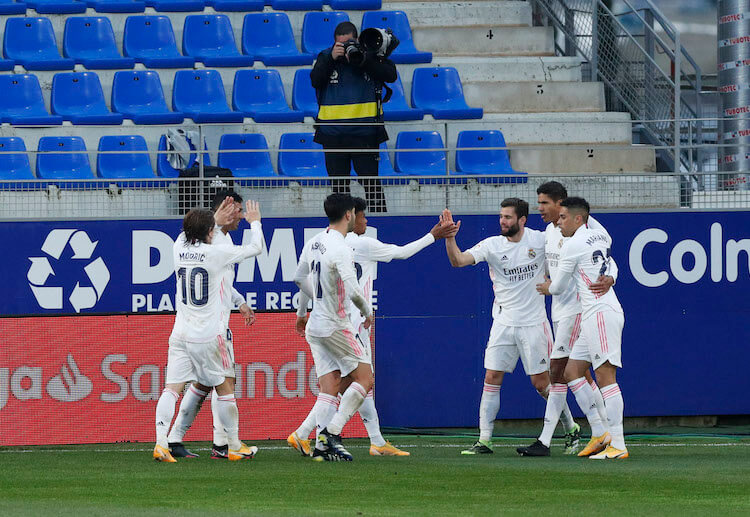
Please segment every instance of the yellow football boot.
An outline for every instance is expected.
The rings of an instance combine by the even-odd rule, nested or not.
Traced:
[[[606,433],[598,437],[592,437],[591,439],[584,449],[578,453],[578,457],[584,457],[592,455],[597,453],[603,450],[610,444],[611,440],[611,436],[609,432],[604,432]]]
[[[311,456],[310,439],[300,439],[295,431],[287,437],[287,441],[288,445],[293,448],[300,452],[305,457]]]
[[[401,450],[392,445],[390,442],[386,442],[384,446],[376,446],[371,444],[369,451],[370,456],[410,456],[409,452]]]
[[[610,445],[603,451],[597,454],[589,456],[589,459],[599,460],[608,459],[624,459],[629,457],[628,449],[618,449]]]
[[[241,446],[239,450],[228,449],[228,457],[229,461],[237,461],[247,459],[252,459],[259,449],[255,446],[248,446],[241,442]]]
[[[153,459],[156,461],[167,462],[172,463],[177,461],[172,455],[169,449],[163,447],[157,444],[154,449],[153,454]]]

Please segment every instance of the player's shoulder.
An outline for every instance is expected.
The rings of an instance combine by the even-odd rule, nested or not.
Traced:
[[[539,247],[544,247],[546,239],[546,232],[529,228],[525,228],[524,233],[524,237],[532,246]]]

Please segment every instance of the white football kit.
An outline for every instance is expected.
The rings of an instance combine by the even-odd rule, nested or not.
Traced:
[[[359,311],[368,316],[372,314],[372,310],[357,282],[357,276],[354,265],[352,251],[346,243],[343,235],[335,230],[327,229],[310,239],[304,246],[295,276],[295,281],[303,293],[300,297],[300,309],[306,309],[308,297],[313,299],[313,307],[306,326],[306,337],[313,356],[318,377],[336,370],[340,371],[342,376],[348,375],[361,363],[370,364],[369,351],[358,334],[347,313],[349,299],[357,306]]]
[[[485,239],[467,251],[474,257],[475,264],[487,261],[495,295],[492,312],[493,323],[485,355],[485,369],[512,373],[520,356],[526,375],[535,375],[548,370],[552,336],[546,314],[544,299],[536,290],[536,284],[543,282],[545,270],[545,238],[543,232],[526,228],[520,242],[512,242],[503,236],[495,236]]]
[[[613,365],[621,367],[621,336],[624,323],[624,314],[613,288],[603,295],[595,294],[587,287],[600,276],[611,274],[611,238],[606,231],[588,228],[584,225],[580,227],[570,239],[566,240],[561,249],[556,278],[553,279],[549,290],[553,296],[563,293],[573,280],[581,306],[580,336],[570,354],[570,359],[587,361],[591,363],[595,369],[608,361]]]
[[[235,246],[223,244],[187,243],[183,232],[173,246],[173,256],[177,285],[175,301],[176,309],[175,323],[169,339],[169,347],[166,384],[179,383],[196,380],[205,386],[216,386],[222,383],[226,377],[234,377],[234,361],[232,348],[227,346],[226,339],[228,318],[225,314],[232,297],[231,286],[227,285],[227,267],[262,252],[263,240],[261,222],[252,222],[252,241],[246,246]]]
[[[551,311],[554,334],[554,344],[550,359],[568,358],[571,351],[580,334],[581,320],[581,306],[575,284],[571,282],[563,293],[552,297]],[[554,280],[557,276],[561,248],[568,239],[563,236],[558,226],[550,222],[545,229],[545,254],[547,261],[547,268],[550,279]],[[587,226],[591,229],[606,231],[602,225],[593,217],[589,216]],[[616,263],[612,258],[608,275],[617,280],[618,271]]]

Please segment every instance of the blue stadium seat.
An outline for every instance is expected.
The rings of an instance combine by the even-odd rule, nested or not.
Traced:
[[[0,71],[11,71],[13,70],[15,65],[15,61],[11,59],[0,59]]]
[[[323,10],[323,0],[271,0],[271,5],[273,10],[291,10],[302,11]]]
[[[158,73],[154,71],[121,71],[115,73],[112,86],[111,103],[113,111],[123,114],[125,118],[131,119],[135,124],[179,124],[183,122],[184,114],[177,112],[172,112],[167,106],[161,82]]]
[[[385,121],[395,121],[422,120],[424,116],[424,111],[420,109],[410,108],[407,103],[400,75],[399,73],[397,79],[394,83],[389,83],[388,86],[392,89],[393,93],[389,101],[383,104],[383,117]]]
[[[183,53],[192,57],[208,66],[227,67],[251,67],[254,61],[253,57],[240,54],[237,48],[232,27],[228,15],[191,15],[186,17],[184,25],[182,44]]]
[[[118,51],[112,26],[108,18],[104,17],[70,17],[66,19],[63,43],[63,53],[65,57],[73,58],[78,63],[89,69],[124,69],[133,68],[135,64],[135,59],[121,56]]]
[[[337,10],[379,10],[382,6],[382,0],[329,0],[328,3],[332,9]]]
[[[38,153],[36,161],[36,176],[40,179],[94,179],[84,141],[81,137],[71,136],[48,136],[40,138],[38,145]],[[73,186],[67,183],[60,186]]]
[[[181,70],[176,73],[173,85],[172,105],[175,110],[183,112],[186,117],[190,118],[196,123],[227,122],[242,122],[245,115],[241,112],[232,111],[227,104],[223,82],[217,70],[203,70]]]
[[[452,67],[437,67],[435,68],[416,68],[413,73],[411,96],[412,104],[415,108],[419,108],[430,114],[436,119],[478,119],[483,117],[483,108],[473,108],[468,106],[465,100],[459,75],[456,69]]]
[[[28,8],[35,10],[39,14],[63,14],[82,13],[86,11],[86,4],[87,3],[75,0],[27,0],[26,4]]]
[[[103,13],[141,13],[145,11],[146,5],[143,0],[86,0],[86,3],[89,8],[93,8],[96,12]]]
[[[150,164],[150,160],[145,139],[139,135],[129,135],[127,136],[102,136],[99,141],[97,160],[97,177],[111,179],[151,179],[155,176]],[[121,151],[116,154],[103,154],[102,151]],[[122,151],[133,151],[129,153],[122,153]]]
[[[416,49],[412,37],[411,28],[406,14],[402,11],[375,11],[364,13],[362,23],[362,30],[369,28],[391,28],[395,36],[399,39],[400,43],[390,57],[393,62],[401,64],[408,63],[430,63],[432,60],[432,53],[428,52],[422,52]]]
[[[230,169],[235,177],[275,177],[276,174],[273,169],[266,139],[262,134],[248,133],[244,134],[223,134],[220,140],[219,151],[234,150],[265,150],[265,152],[219,152],[218,166]]]
[[[15,60],[19,64],[23,65],[26,70],[69,70],[74,68],[75,63],[73,59],[62,58],[58,52],[56,39],[51,22],[48,18],[41,17],[33,18],[8,18],[6,22],[3,43],[3,53],[6,58]]]
[[[290,109],[285,98],[284,88],[279,71],[270,69],[259,69],[257,70],[241,70],[236,72],[233,85],[233,109],[245,113],[245,116],[253,118],[255,122],[263,123],[286,122],[302,122],[304,118],[304,112]]]
[[[315,90],[312,86],[310,78],[311,69],[300,69],[295,72],[293,84],[292,101],[292,107],[296,110],[302,111],[306,117],[316,117],[318,112],[318,104]]]
[[[302,36],[301,43],[302,51],[316,56],[323,50],[332,46],[334,42],[334,29],[340,22],[349,21],[348,15],[344,12],[309,12],[305,14],[302,29]]]
[[[55,115],[50,115],[46,110],[39,81],[35,75],[25,74],[14,74],[10,75],[0,75],[0,91],[4,92],[0,97],[0,122],[18,125],[62,125],[62,117]]]
[[[278,171],[279,175],[295,177],[327,177],[327,173],[325,165],[325,160],[323,152],[283,152],[284,149],[306,149],[323,151],[323,147],[313,141],[314,133],[288,133],[282,135],[280,140],[278,158]]]
[[[123,40],[123,55],[132,57],[149,68],[192,68],[195,63],[195,58],[181,55],[177,48],[175,36],[170,19],[166,16],[131,16],[126,19]]]
[[[23,2],[19,2],[12,0],[0,0],[0,15],[25,14],[27,8],[27,4]]]
[[[395,162],[395,172],[411,175],[433,175],[446,176],[446,151],[436,150],[444,147],[442,139],[439,133],[434,131],[403,131],[398,134],[396,143]],[[426,149],[423,151],[399,152],[399,149]]]
[[[205,9],[205,4],[204,0],[145,0],[146,6],[154,8],[158,12],[201,12]]]
[[[26,147],[23,140],[19,137],[2,137],[0,140],[0,179],[11,180],[23,180],[36,179],[31,170]]]
[[[514,171],[511,165],[507,149],[488,149],[484,150],[456,150],[456,174],[463,174],[491,175],[504,174],[512,174],[512,177],[491,180],[500,183],[527,183],[527,173]],[[475,130],[459,132],[457,142],[457,148],[478,148],[476,149],[507,147],[503,134],[496,130]]]
[[[245,15],[242,34],[242,49],[243,53],[263,62],[267,66],[283,66],[310,65],[315,57],[311,54],[301,53],[297,50],[291,25],[289,19],[285,13],[272,13],[252,13]]]
[[[162,135],[159,140],[157,158],[157,175],[162,177],[171,178],[175,178],[179,176],[179,171],[171,166],[168,160],[168,155],[165,153],[166,149],[166,136]],[[209,154],[204,152],[203,157],[204,165],[211,165]],[[197,152],[191,152],[189,159],[190,163],[194,164],[197,157]],[[193,151],[196,150],[195,146],[190,142],[190,146]]]
[[[79,73],[74,72],[70,73],[58,73],[53,77],[51,97],[51,111],[76,125],[118,125],[122,123],[124,116],[119,113],[113,113],[107,108],[98,75],[93,72],[85,72]]]
[[[265,2],[262,0],[207,0],[205,5],[212,7],[215,11],[236,12],[263,11]]]

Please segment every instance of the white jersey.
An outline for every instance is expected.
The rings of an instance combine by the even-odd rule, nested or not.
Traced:
[[[190,244],[186,242],[184,233],[181,233],[173,247],[173,262],[177,281],[176,298],[176,316],[171,338],[195,343],[206,342],[224,334],[226,327],[223,318],[226,307],[226,298],[231,297],[231,293],[225,283],[225,273],[228,265],[237,263],[261,252],[263,239],[260,221],[251,224],[252,231],[251,244],[244,246],[215,245],[202,243]]]
[[[343,234],[335,230],[327,229],[310,239],[303,248],[298,268],[305,268],[310,273],[313,298],[313,306],[306,328],[308,334],[315,337],[328,337],[338,330],[353,329],[353,325],[348,316],[347,309],[350,298],[357,300],[360,305],[364,304],[368,315],[372,313],[370,305],[365,299],[357,282],[357,274],[354,266],[352,249],[346,244]],[[298,269],[297,277],[301,275]]]
[[[223,292],[229,292],[229,296],[224,296],[224,310],[222,314],[222,321],[225,328],[228,328],[229,318],[233,309],[245,302],[241,294],[233,287],[235,278],[235,264],[233,263],[227,265],[224,271],[223,278],[224,285]],[[230,234],[222,232],[220,227],[216,226],[213,233],[212,245],[224,245],[233,246],[234,244]]]
[[[560,321],[565,318],[576,315],[581,313],[581,306],[575,284],[571,282],[563,293],[552,297],[551,312],[553,322]],[[552,282],[557,277],[560,252],[563,245],[569,238],[564,238],[558,226],[550,222],[545,229],[545,253],[549,275]],[[607,233],[605,228],[593,217],[590,215],[587,224],[589,228],[603,231]],[[616,263],[612,259],[610,275],[616,280],[617,276],[617,270]]]
[[[467,251],[473,256],[476,264],[486,260],[489,266],[489,274],[492,281],[495,298],[492,314],[500,323],[508,326],[530,326],[546,322],[545,298],[536,291],[536,285],[544,281],[545,243],[544,232],[526,228],[520,242],[512,242],[503,236],[494,236],[483,240]]]
[[[587,287],[601,275],[608,275],[611,263],[611,238],[606,231],[586,228],[585,225],[578,228],[574,235],[564,243],[560,253],[557,276],[549,287],[553,295],[557,292],[564,292],[570,282],[571,275],[581,304],[582,315],[584,319],[597,312],[607,311],[622,312],[622,308],[613,288],[603,295],[596,295]]]

